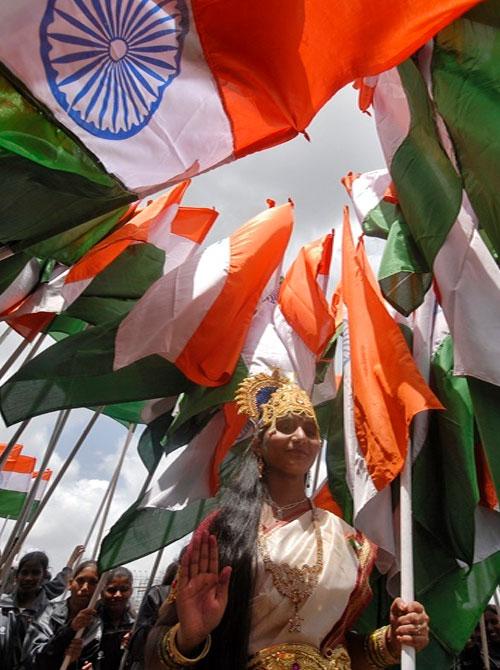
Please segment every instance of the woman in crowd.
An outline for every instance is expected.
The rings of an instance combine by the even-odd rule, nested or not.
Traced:
[[[100,664],[98,669],[94,665],[94,670],[119,670],[123,653],[128,644],[131,630],[134,622],[134,614],[130,606],[130,600],[133,589],[133,575],[126,567],[119,567],[106,574],[106,582],[102,594],[102,600],[99,607],[99,615],[101,619],[103,628],[99,654]]]
[[[69,584],[70,597],[66,600],[48,604],[41,616],[29,627],[24,647],[24,664],[27,668],[32,667],[38,670],[50,670],[59,668],[66,654],[70,655],[72,662],[71,668],[80,668],[97,659],[100,643],[102,626],[94,610],[87,607],[99,580],[97,564],[92,560],[82,562],[75,570]],[[76,631],[85,628],[84,636],[80,639],[74,639]]]
[[[25,634],[29,624],[43,612],[51,599],[63,593],[74,561],[81,553],[83,548],[78,545],[73,552],[66,567],[53,580],[49,581],[48,564],[48,557],[44,552],[36,551],[25,554],[21,559],[17,568],[14,572],[14,585],[12,593],[3,593],[0,599],[0,627],[4,634],[0,636],[0,667],[16,669],[20,663]]]
[[[402,644],[421,649],[428,643],[428,618],[421,604],[396,599],[391,607],[389,624],[365,637],[354,633],[355,623],[370,598],[368,578],[376,550],[367,540],[330,512],[315,507],[305,494],[306,475],[317,457],[320,446],[319,430],[314,410],[306,393],[278,373],[254,375],[240,385],[236,398],[239,407],[256,425],[255,438],[236,475],[223,492],[219,510],[206,520],[195,534],[185,555],[172,593],[162,606],[158,623],[148,637],[147,666],[149,670],[192,666],[221,670],[285,670],[361,670],[385,667],[399,662]]]

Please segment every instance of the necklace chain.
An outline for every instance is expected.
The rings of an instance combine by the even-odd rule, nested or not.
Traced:
[[[323,543],[315,507],[312,511],[316,545],[316,561],[314,565],[303,564],[302,567],[291,566],[287,563],[275,563],[270,557],[262,525],[257,538],[257,546],[262,558],[265,570],[272,575],[273,584],[279,593],[290,600],[294,609],[294,614],[289,620],[288,632],[300,632],[303,619],[298,614],[299,607],[308,599],[317,585],[323,566]]]
[[[265,497],[266,502],[270,505],[275,512],[278,519],[282,520],[284,512],[292,509],[309,500],[307,496],[298,501],[282,506],[280,506],[273,500],[268,492],[266,492]]]

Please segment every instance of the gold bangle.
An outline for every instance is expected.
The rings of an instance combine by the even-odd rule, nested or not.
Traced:
[[[390,629],[389,624],[374,631],[365,638],[364,648],[367,659],[373,668],[384,668],[399,663],[399,656],[395,656],[389,649],[387,636]]]
[[[206,657],[211,647],[211,637],[209,634],[201,652],[196,658],[189,658],[183,655],[179,650],[176,643],[176,635],[179,628],[179,623],[177,623],[166,632],[161,641],[161,648],[160,657],[167,668],[174,667],[186,667],[193,666]],[[169,666],[169,662],[174,664]]]

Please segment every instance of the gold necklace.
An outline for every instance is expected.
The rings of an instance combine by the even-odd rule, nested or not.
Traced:
[[[262,558],[265,570],[271,573],[274,586],[279,593],[290,600],[294,609],[294,614],[289,620],[288,632],[300,632],[303,619],[298,614],[299,608],[312,593],[318,582],[323,566],[323,546],[321,533],[317,518],[316,508],[312,508],[312,516],[316,542],[316,561],[314,565],[303,564],[300,568],[285,563],[277,564],[270,557],[262,525],[257,538],[257,546]]]

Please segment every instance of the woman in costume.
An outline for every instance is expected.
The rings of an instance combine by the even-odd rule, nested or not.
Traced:
[[[354,623],[370,599],[368,579],[375,557],[374,546],[336,516],[325,510],[315,508],[305,494],[306,476],[320,449],[320,434],[314,410],[307,394],[276,371],[272,376],[261,374],[247,378],[240,386],[235,398],[240,408],[256,425],[256,434],[238,472],[222,493],[220,509],[205,520],[195,534],[182,559],[179,574],[172,594],[162,606],[158,623],[148,638],[148,669],[195,667],[224,670],[361,670],[386,667],[398,662],[402,643],[421,649],[428,643],[428,616],[418,602],[405,603],[398,598],[392,603],[389,624],[365,637],[353,633]]]

